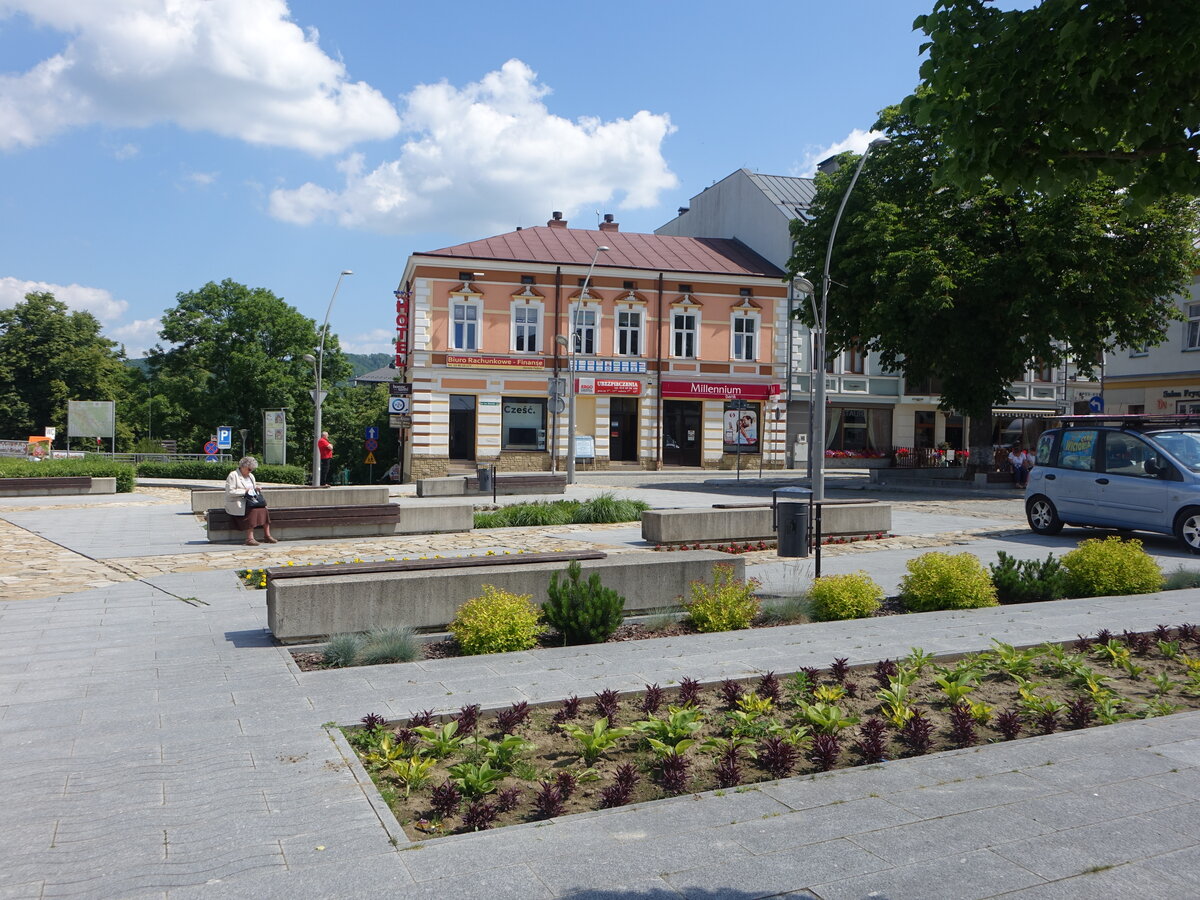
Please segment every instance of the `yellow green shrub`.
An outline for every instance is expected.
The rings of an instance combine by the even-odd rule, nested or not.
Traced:
[[[1077,548],[1062,557],[1061,562],[1068,574],[1068,594],[1075,597],[1089,597],[1140,594],[1162,590],[1163,576],[1157,562],[1144,551],[1142,542],[1136,539],[1126,540],[1112,536],[1104,539],[1091,539],[1081,542]]]
[[[468,601],[459,608],[449,629],[466,655],[526,650],[536,646],[538,636],[546,630],[540,622],[540,608],[532,602],[532,595],[521,595],[508,592],[490,585],[483,585],[483,595]]]
[[[908,573],[901,580],[901,598],[907,610],[914,612],[988,607],[998,605],[995,587],[987,570],[977,558],[969,553],[951,554],[939,552],[929,552],[909,561],[906,566]]]
[[[713,584],[701,581],[692,582],[690,586],[690,598],[683,604],[691,620],[700,632],[718,632],[748,628],[759,611],[759,601],[753,592],[759,585],[755,580],[741,581],[734,578],[732,565],[716,565],[713,569]]]
[[[873,615],[879,608],[884,595],[883,589],[864,572],[851,574],[823,576],[815,580],[809,591],[809,598],[813,617],[820,621],[828,621],[868,617]]]

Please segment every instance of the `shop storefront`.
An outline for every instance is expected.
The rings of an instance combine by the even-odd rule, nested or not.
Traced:
[[[767,414],[769,404],[777,402],[781,388],[776,384],[664,380],[661,385],[662,406],[663,462],[664,466],[720,466],[723,455],[764,454],[782,454],[786,426],[774,417]]]

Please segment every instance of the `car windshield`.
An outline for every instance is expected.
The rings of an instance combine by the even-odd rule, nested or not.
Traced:
[[[1200,471],[1200,431],[1167,431],[1152,433],[1146,436],[1169,453],[1176,459],[1194,471]]]

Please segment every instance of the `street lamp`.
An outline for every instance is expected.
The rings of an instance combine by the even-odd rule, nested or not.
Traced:
[[[816,379],[814,394],[811,455],[813,463],[811,477],[814,504],[825,500],[824,457],[826,438],[826,341],[831,258],[838,227],[849,197],[852,192],[871,150],[891,143],[887,137],[879,137],[871,142],[859,161],[852,178],[843,195],[829,236],[822,278],[821,304],[819,317],[815,315],[814,375]]]
[[[316,357],[311,354],[304,354],[303,359],[313,365],[315,376],[315,389],[312,393],[314,404],[314,424],[312,458],[312,487],[320,487],[320,453],[318,445],[322,429],[322,405],[325,395],[322,386],[324,345],[327,333],[330,314],[343,278],[354,273],[350,270],[342,270],[330,299],[322,326]]]
[[[570,326],[570,339],[565,335],[556,335],[555,340],[558,345],[567,349],[569,392],[568,413],[567,484],[575,484],[576,456],[575,440],[576,422],[576,387],[574,367],[574,357],[578,349],[579,336],[577,332],[574,313],[572,312]],[[610,251],[608,246],[597,246],[581,287],[580,300],[587,299],[590,279],[600,253]]]

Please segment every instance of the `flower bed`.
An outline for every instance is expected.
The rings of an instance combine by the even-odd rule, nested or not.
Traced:
[[[735,555],[759,551],[773,550],[777,548],[779,542],[760,540],[743,542],[675,544],[660,544],[653,547],[656,552],[668,552],[682,550],[715,550]],[[894,537],[892,533],[878,532],[873,534],[828,536],[822,539],[822,546],[848,544]]]
[[[1100,632],[1071,646],[1048,645],[1022,650],[997,642],[992,650],[939,662],[916,648],[906,658],[851,670],[844,659],[834,659],[828,669],[705,685],[687,678],[670,691],[655,685],[626,696],[610,690],[533,709],[524,702],[486,714],[473,705],[445,718],[416,711],[405,721],[390,723],[376,714],[342,730],[383,797],[411,839],[491,828],[707,790],[730,790],[761,781],[1051,732],[1200,708],[1200,660],[1188,656],[1200,647],[1198,628],[1185,625],[1142,634]]]

